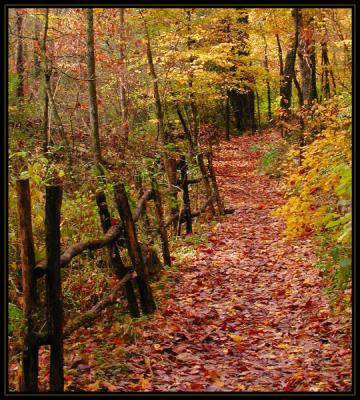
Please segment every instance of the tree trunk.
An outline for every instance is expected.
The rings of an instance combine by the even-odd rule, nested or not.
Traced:
[[[94,34],[93,19],[93,8],[86,8],[86,18],[87,26],[86,24],[87,43],[86,41],[87,49],[87,53],[86,57],[87,63],[88,85],[89,101],[89,106],[90,122],[92,142],[92,149],[96,172],[97,176],[103,175],[104,171],[102,166],[103,162],[102,158],[100,141],[99,130],[98,110],[97,105],[96,81],[95,64]]]
[[[125,43],[124,32],[125,30],[124,23],[125,25],[124,18],[125,9],[121,7],[120,12],[120,44],[119,51],[120,73],[120,94],[121,116],[121,134],[122,140],[124,144],[124,149],[125,151],[128,141],[129,129],[128,112],[128,108],[126,90],[125,81],[126,83],[125,70],[126,70],[125,63]]]
[[[16,10],[16,31],[17,35],[16,62],[16,69],[18,81],[17,82],[17,86],[16,93],[21,105],[24,94],[24,65],[23,42],[22,36],[23,24],[23,14],[22,16],[23,9],[20,8]]]
[[[328,55],[327,42],[324,38],[321,44],[322,56],[322,74],[321,78],[322,90],[322,96],[324,99],[328,99],[331,97],[330,82],[330,71],[331,71],[329,58]]]
[[[46,157],[50,143],[49,131],[49,103],[48,92],[47,88],[49,87],[50,83],[51,72],[48,67],[47,48],[48,23],[49,19],[49,9],[45,7],[45,20],[43,36],[41,43],[41,51],[42,65],[43,81],[42,85],[43,99],[43,119],[42,124],[43,146],[43,151]]]
[[[253,134],[257,129],[255,117],[255,96],[253,87],[254,81],[254,77],[251,72],[249,72],[242,83],[241,87],[238,89],[232,89],[228,91],[231,105],[234,113],[238,134],[240,135],[246,131],[251,130]],[[235,50],[240,58],[243,56],[248,57],[250,53],[248,46],[248,40],[249,36],[247,32],[243,30],[238,30],[238,46]],[[243,9],[239,9],[240,14],[237,19],[238,23],[244,25],[248,24],[248,15],[247,11]]]
[[[283,77],[284,73],[284,68],[283,59],[281,43],[280,41],[279,34],[276,34],[276,38],[278,47],[278,54],[279,60],[280,72],[279,70],[280,77]]]
[[[272,118],[271,103],[271,93],[269,77],[269,71],[268,52],[268,47],[265,35],[263,35],[264,45],[264,66],[266,71],[268,75],[266,79],[267,94],[268,112],[268,120],[269,122]],[[260,126],[260,121],[259,124]]]
[[[35,79],[36,79],[40,78],[41,72],[41,62],[39,56],[39,47],[41,47],[40,42],[40,31],[39,20],[36,18],[34,21],[34,35],[35,41],[34,39],[33,58],[33,75]]]
[[[259,131],[261,131],[261,122],[260,105],[260,101],[259,94],[257,88],[255,88],[256,99],[257,107],[258,126]]]
[[[316,80],[316,65],[315,42],[313,35],[313,29],[311,26],[311,18],[304,22],[303,14],[301,9],[297,9],[298,15],[299,41],[298,52],[300,69],[302,81],[302,91],[304,103],[307,107],[311,107],[312,102],[317,99]]]
[[[296,53],[298,45],[299,19],[299,8],[293,8],[292,13],[294,24],[294,36],[293,43],[291,47],[288,51],[286,55],[283,77],[280,78],[280,107],[285,110],[287,110],[291,107],[292,101],[292,82],[294,79],[295,73],[295,69]],[[280,46],[280,42],[278,39],[278,46]]]
[[[154,67],[150,37],[146,21],[144,17],[143,17],[146,39],[148,65],[153,82],[154,95],[156,111],[158,122],[159,133],[163,149],[163,159],[165,171],[168,179],[169,189],[170,195],[172,199],[170,202],[171,215],[179,214],[177,199],[177,190],[175,189],[177,184],[176,160],[172,159],[166,147],[170,142],[169,134],[165,128],[165,124],[158,84],[158,78]],[[176,226],[174,226],[175,230]]]
[[[242,135],[241,134],[248,130],[255,132],[256,128],[255,117],[255,98],[253,89],[247,87],[243,89],[247,92],[242,92],[235,90],[231,89],[228,93],[231,105],[234,113],[238,134]]]

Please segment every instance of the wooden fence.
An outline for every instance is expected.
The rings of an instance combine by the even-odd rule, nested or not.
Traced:
[[[31,211],[31,198],[29,180],[17,180],[20,251],[22,269],[22,278],[24,299],[23,308],[25,323],[22,357],[22,374],[20,386],[21,392],[38,393],[38,352],[40,346],[50,345],[50,392],[63,392],[64,385],[63,372],[63,340],[80,327],[96,318],[100,311],[115,302],[121,290],[124,290],[130,314],[134,317],[139,317],[141,313],[148,314],[155,311],[156,305],[148,282],[147,271],[135,226],[148,202],[153,200],[155,214],[158,221],[157,233],[161,239],[164,264],[171,266],[167,229],[177,219],[179,231],[184,223],[188,234],[192,231],[192,219],[203,212],[216,201],[216,194],[211,194],[199,211],[191,212],[189,190],[189,185],[201,181],[188,179],[185,157],[181,156],[178,164],[180,175],[179,185],[182,190],[184,207],[180,214],[164,220],[162,199],[155,177],[151,181],[151,189],[145,190],[136,207],[134,213],[131,212],[124,184],[117,184],[114,188],[114,198],[121,221],[116,225],[111,225],[111,217],[104,192],[97,192],[96,197],[104,237],[73,244],[61,253],[60,242],[60,223],[62,196],[63,190],[61,185],[46,186],[45,214],[46,246],[46,259],[35,265],[35,255],[32,230]],[[119,280],[110,293],[89,310],[77,318],[69,325],[64,327],[60,269],[68,265],[74,257],[86,250],[94,250],[107,247],[113,269]],[[36,281],[45,276],[46,290],[46,311],[47,333],[37,333],[37,313],[39,305],[39,295]],[[131,267],[125,267],[120,255],[119,246],[126,247],[131,261]],[[138,288],[140,307],[137,300],[132,281]],[[209,160],[209,178],[215,179],[211,165]]]

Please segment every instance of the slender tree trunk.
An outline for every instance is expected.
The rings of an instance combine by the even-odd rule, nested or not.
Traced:
[[[126,68],[125,63],[125,39],[124,35],[125,29],[125,24],[124,19],[125,9],[121,7],[120,12],[120,44],[119,51],[120,73],[120,94],[121,116],[121,133],[122,139],[124,143],[124,149],[126,148],[128,141],[129,128],[128,113],[128,108],[126,90],[125,82],[126,82],[125,72]]]
[[[23,24],[23,14],[22,16],[23,9],[20,8],[16,10],[16,30],[18,37],[17,37],[16,60],[16,70],[18,79],[16,93],[21,104],[24,96],[24,65],[23,42],[22,36]]]
[[[41,61],[39,57],[39,47],[41,47],[40,42],[40,28],[38,19],[36,18],[34,21],[34,35],[35,41],[34,39],[33,58],[33,75],[35,79],[39,79],[41,74]]]
[[[58,111],[52,91],[50,83],[50,80],[47,80],[46,83],[47,94],[47,98],[51,107],[52,114],[53,114],[56,121],[56,123],[60,132],[62,143],[65,149],[66,157],[68,161],[68,165],[70,170],[72,169],[72,155],[70,146],[69,141],[66,134],[65,129]]]
[[[287,110],[291,107],[292,101],[292,81],[294,80],[295,70],[296,53],[298,45],[298,32],[299,9],[295,8],[292,10],[292,14],[294,22],[294,36],[293,43],[291,47],[288,51],[286,55],[283,78],[280,81],[280,107],[285,110]],[[278,46],[280,46],[280,42],[278,39]]]
[[[50,85],[51,71],[48,66],[47,47],[48,24],[49,20],[49,9],[45,7],[45,17],[44,30],[42,39],[41,44],[42,72],[43,76],[42,88],[43,102],[43,119],[42,124],[43,146],[43,151],[46,157],[50,143],[49,131],[49,104],[48,91],[47,89]]]
[[[313,35],[313,29],[311,26],[311,19],[305,22],[304,21],[303,14],[301,9],[297,9],[298,13],[299,41],[298,52],[300,69],[302,81],[302,86],[303,100],[307,107],[311,107],[312,102],[317,99],[316,80],[316,65],[315,42]]]
[[[255,88],[256,99],[257,107],[258,124],[258,126],[259,132],[261,129],[261,122],[260,107],[260,103],[259,94],[257,88]]]
[[[255,132],[256,128],[255,117],[255,97],[253,89],[247,86],[244,93],[233,89],[229,90],[229,97],[232,108],[234,113],[238,134],[242,135],[241,134],[248,130]]]
[[[95,63],[94,35],[93,18],[93,8],[86,8],[86,15],[87,53],[86,58],[87,62],[88,82],[89,104],[90,122],[92,141],[92,151],[97,175],[103,175],[104,172],[102,166],[103,162],[101,150],[99,131],[99,124],[97,102],[96,82]]]
[[[269,77],[269,71],[268,52],[268,48],[267,41],[265,35],[263,35],[264,45],[264,66],[267,73],[266,83],[267,91],[268,114],[268,120],[269,122],[272,118],[271,103],[271,93]],[[260,121],[259,124],[260,126]]]
[[[280,69],[280,77],[283,77],[284,73],[283,55],[282,50],[281,44],[279,36],[279,34],[274,35],[276,36],[278,49],[278,53]]]
[[[249,129],[254,133],[257,127],[256,125],[255,112],[255,96],[253,87],[255,80],[253,75],[250,71],[243,80],[241,89],[232,89],[228,91],[231,105],[234,113],[238,134],[240,135]],[[248,47],[248,38],[249,36],[245,30],[238,30],[238,40],[239,44],[237,49],[235,50],[239,57],[243,56],[248,57],[250,53]],[[240,14],[237,19],[240,24],[248,24],[248,13],[244,10],[239,10]]]
[[[158,78],[154,67],[150,37],[145,17],[143,17],[146,39],[148,65],[153,82],[155,104],[160,138],[163,149],[163,158],[165,170],[168,180],[170,196],[171,196],[170,207],[172,215],[179,214],[177,199],[177,191],[176,189],[177,183],[176,160],[171,157],[166,147],[170,142],[170,138],[165,126],[164,115],[162,107],[158,84]],[[173,228],[176,229],[176,221]]]
[[[330,82],[330,63],[328,55],[327,42],[326,40],[323,40],[321,44],[322,56],[322,97],[328,99],[331,97]]]

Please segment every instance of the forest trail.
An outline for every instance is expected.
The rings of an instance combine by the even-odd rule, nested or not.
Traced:
[[[196,246],[197,256],[171,275],[174,282],[169,286],[170,299],[163,300],[155,319],[146,322],[142,329],[145,337],[138,340],[134,355],[129,348],[129,377],[142,372],[142,377],[139,381],[130,380],[123,386],[123,390],[188,391],[341,391],[351,388],[351,366],[350,333],[345,330],[345,321],[331,316],[329,304],[322,290],[324,282],[312,265],[314,257],[310,240],[300,240],[290,244],[281,240],[282,224],[271,216],[271,211],[284,201],[277,179],[257,175],[259,153],[253,151],[264,141],[270,142],[277,136],[278,132],[269,132],[263,135],[234,138],[229,142],[222,142],[220,151],[215,154],[215,164],[221,192],[225,195],[225,205],[238,208],[234,214],[227,216],[210,235],[208,245]],[[136,353],[141,349],[142,356]]]
[[[325,283],[318,270],[311,266],[315,259],[310,239],[286,243],[281,238],[283,225],[270,214],[284,199],[277,179],[258,175],[257,168],[260,153],[253,150],[274,140],[279,134],[275,131],[268,131],[262,135],[234,138],[229,142],[222,142],[220,151],[216,152],[214,158],[220,189],[227,207],[236,207],[236,211],[212,227],[208,244],[195,246],[196,256],[190,256],[188,262],[175,270],[169,270],[168,278],[161,290],[156,292],[158,310],[152,318],[134,323],[140,332],[135,343],[125,346],[126,354],[125,359],[127,371],[120,374],[107,372],[107,379],[117,391],[231,392],[336,391],[351,390],[351,333],[346,330],[347,318],[332,315],[328,301],[322,290]]]

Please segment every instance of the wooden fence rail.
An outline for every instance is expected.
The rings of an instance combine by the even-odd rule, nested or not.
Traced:
[[[145,315],[156,311],[156,305],[147,277],[148,266],[145,265],[141,247],[137,235],[135,224],[145,212],[147,202],[153,199],[158,228],[155,233],[160,235],[164,265],[171,266],[167,227],[176,222],[180,233],[181,224],[185,223],[187,233],[192,233],[192,218],[197,217],[209,207],[214,209],[213,203],[219,200],[215,192],[207,191],[212,194],[198,211],[192,212],[190,206],[189,185],[201,180],[188,180],[186,161],[184,155],[178,164],[181,178],[179,182],[183,195],[184,208],[180,213],[165,220],[161,195],[154,174],[151,179],[151,189],[145,189],[132,214],[124,184],[114,185],[114,197],[121,223],[111,225],[111,218],[104,191],[97,192],[96,197],[104,237],[83,241],[71,245],[61,253],[60,244],[60,218],[62,198],[62,185],[46,186],[45,222],[46,240],[46,259],[35,265],[35,254],[33,240],[31,214],[31,200],[29,180],[17,180],[20,251],[22,270],[24,300],[23,307],[25,326],[22,357],[22,373],[20,391],[31,393],[38,392],[38,348],[43,345],[50,345],[50,392],[62,392],[64,387],[63,370],[63,340],[80,327],[96,318],[102,310],[116,301],[121,290],[124,290],[130,314],[134,317],[140,317],[140,312],[133,283],[137,285],[141,309]],[[111,264],[119,281],[108,295],[104,296],[99,302],[69,325],[64,327],[60,269],[70,264],[72,259],[86,250],[94,250],[107,247]],[[46,318],[47,332],[41,333],[37,331],[38,297],[37,280],[45,276],[46,287]],[[121,258],[119,246],[127,248],[132,267],[126,267]],[[207,189],[214,176],[210,167],[208,176],[202,170]],[[204,170],[203,161],[201,165]]]

